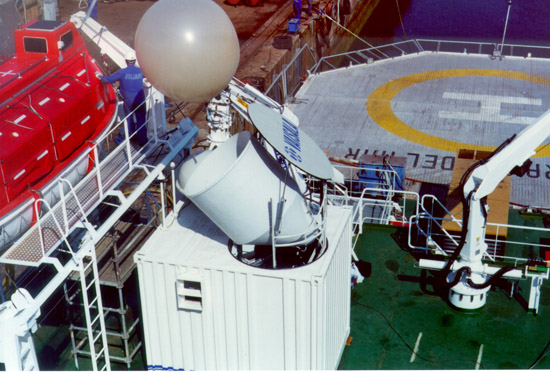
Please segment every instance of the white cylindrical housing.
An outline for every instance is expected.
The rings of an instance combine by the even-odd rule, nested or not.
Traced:
[[[205,158],[185,181],[184,194],[228,236],[237,244],[250,244],[271,245],[271,228],[281,197],[285,199],[279,236],[295,236],[286,240],[278,239],[278,243],[285,244],[300,240],[312,224],[313,218],[294,179],[287,177],[285,186],[285,170],[267,153],[265,149],[248,131],[237,134],[221,145]]]
[[[183,164],[182,164],[177,172],[176,189],[182,193],[184,192],[185,184],[186,180],[190,179],[191,174],[197,169],[201,161],[205,159],[211,152],[210,150],[200,151],[189,156]]]

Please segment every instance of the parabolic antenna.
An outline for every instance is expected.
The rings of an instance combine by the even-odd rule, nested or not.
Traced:
[[[324,152],[319,147],[311,138],[297,127],[284,118],[281,114],[259,103],[253,103],[248,108],[248,112],[253,124],[270,145],[274,148],[288,161],[303,171],[317,178],[326,180],[333,178],[333,168]]]

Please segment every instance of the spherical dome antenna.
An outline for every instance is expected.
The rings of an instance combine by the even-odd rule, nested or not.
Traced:
[[[238,66],[240,52],[238,38],[232,22],[220,6],[211,0],[160,0],[147,10],[137,28],[135,38],[135,47],[138,61],[145,76],[153,86],[165,95],[178,101],[199,102],[207,102],[228,85]]]

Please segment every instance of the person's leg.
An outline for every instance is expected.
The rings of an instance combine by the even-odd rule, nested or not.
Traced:
[[[301,18],[301,11],[302,5],[301,0],[293,0],[294,14],[294,18],[299,19]]]
[[[138,131],[137,132],[134,137],[138,142],[142,146],[146,144],[148,139],[147,138],[146,112],[146,108],[145,103],[136,109],[135,114],[136,119],[135,124],[134,131]]]

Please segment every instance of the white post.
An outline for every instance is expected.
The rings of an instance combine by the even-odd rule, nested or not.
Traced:
[[[161,224],[162,229],[165,229],[165,221],[166,217],[165,208],[165,203],[164,198],[165,200],[164,189],[164,182],[165,178],[162,172],[161,172],[158,177],[158,178],[161,182],[160,181],[161,200],[161,204],[162,222],[162,226]]]
[[[176,194],[176,186],[175,171],[175,167],[176,165],[174,161],[170,162],[171,173],[172,183],[173,206],[173,211],[176,215],[177,214],[176,209],[177,201]]]
[[[540,300],[541,294],[542,278],[536,276],[532,276],[534,277],[531,277],[531,283],[529,295],[529,302],[528,307],[530,310],[534,310],[535,314],[538,314]]]

